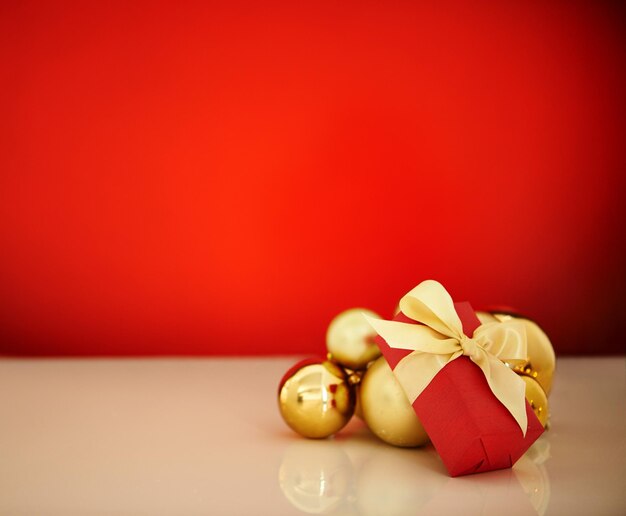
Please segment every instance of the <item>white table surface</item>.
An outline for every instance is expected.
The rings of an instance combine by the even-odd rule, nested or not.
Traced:
[[[512,469],[453,479],[448,477],[434,449],[397,449],[375,439],[358,419],[332,440],[312,441],[299,437],[285,426],[277,410],[276,391],[281,376],[297,358],[248,359],[48,359],[0,359],[0,515],[271,515],[307,513],[384,515],[405,514],[467,514],[626,515],[626,362],[625,358],[560,359],[551,404],[552,426]]]

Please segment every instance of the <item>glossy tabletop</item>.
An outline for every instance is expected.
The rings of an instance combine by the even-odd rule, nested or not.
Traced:
[[[296,361],[295,357],[254,359],[48,359],[0,359],[0,515],[265,515],[298,514],[392,515],[399,514],[613,515],[626,514],[626,362],[624,358],[559,358],[555,386],[550,399],[551,427],[512,469],[451,479],[433,448],[399,449],[378,441],[357,418],[333,439],[313,441],[300,438],[285,426],[277,411],[276,392],[281,375]]]

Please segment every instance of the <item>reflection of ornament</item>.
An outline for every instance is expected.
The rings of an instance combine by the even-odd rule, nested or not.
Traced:
[[[531,460],[535,464],[539,466],[545,464],[551,457],[550,446],[550,442],[546,439],[540,438],[532,445],[524,456]]]
[[[334,443],[322,443],[311,441],[300,441],[294,443],[287,449],[279,470],[279,485],[285,496],[295,507],[304,512],[313,514],[344,513],[352,490],[353,478],[353,469],[351,461],[343,449]]]
[[[423,445],[429,441],[428,437],[407,397],[384,357],[380,357],[367,370],[360,384],[360,394],[364,420],[372,432],[385,442],[396,446],[411,447]]]
[[[549,417],[547,396],[538,382],[531,377],[526,375],[521,375],[521,377],[524,381],[526,385],[526,398],[541,424],[545,427]]]
[[[523,323],[526,331],[528,363],[514,368],[517,372],[526,374],[537,380],[547,395],[549,396],[552,386],[556,360],[554,350],[549,339],[543,330],[534,322],[526,318],[520,316],[503,313],[493,312],[477,312],[476,314],[482,323],[497,321],[504,321],[512,319],[518,320]]]
[[[368,363],[380,356],[380,352],[374,340],[377,334],[362,315],[379,318],[377,314],[369,310],[358,308],[354,308],[341,313],[332,320],[327,330],[326,339],[327,349],[333,360],[350,369],[356,370],[365,368]]]
[[[280,383],[278,399],[281,415],[289,426],[298,433],[308,438],[322,438],[327,437],[335,433],[345,426],[354,412],[355,400],[354,388],[348,381],[346,373],[337,365],[328,361],[313,360],[304,360],[297,364],[286,373]]]
[[[540,438],[529,449],[525,455],[517,462],[513,471],[536,512],[539,516],[543,516],[546,512],[550,501],[551,492],[549,475],[545,466],[545,462],[550,458],[550,446],[547,440]]]

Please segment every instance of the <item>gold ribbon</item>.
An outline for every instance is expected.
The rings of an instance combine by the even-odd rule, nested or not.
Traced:
[[[527,359],[526,332],[523,324],[515,320],[485,323],[478,327],[471,338],[463,333],[462,323],[456,312],[451,296],[439,282],[428,280],[421,283],[400,300],[400,310],[405,315],[422,325],[377,319],[365,316],[369,323],[391,348],[413,350],[397,364],[394,372],[412,404],[440,370],[452,361],[463,355],[468,356],[482,371],[492,392],[513,416],[525,436],[528,424],[527,420],[525,396],[525,382],[503,362],[513,366],[525,363]]]

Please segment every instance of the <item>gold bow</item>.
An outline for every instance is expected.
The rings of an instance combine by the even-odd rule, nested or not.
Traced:
[[[525,436],[528,424],[527,420],[525,396],[525,383],[503,361],[513,366],[525,363],[527,358],[526,332],[523,324],[515,320],[485,323],[478,327],[471,338],[463,333],[462,323],[456,312],[451,296],[439,282],[428,280],[421,283],[400,300],[400,309],[404,315],[422,324],[421,325],[376,319],[365,316],[369,323],[391,348],[413,350],[397,364],[394,372],[412,404],[440,370],[447,364],[461,356],[468,356],[482,371],[492,392],[513,416]]]

